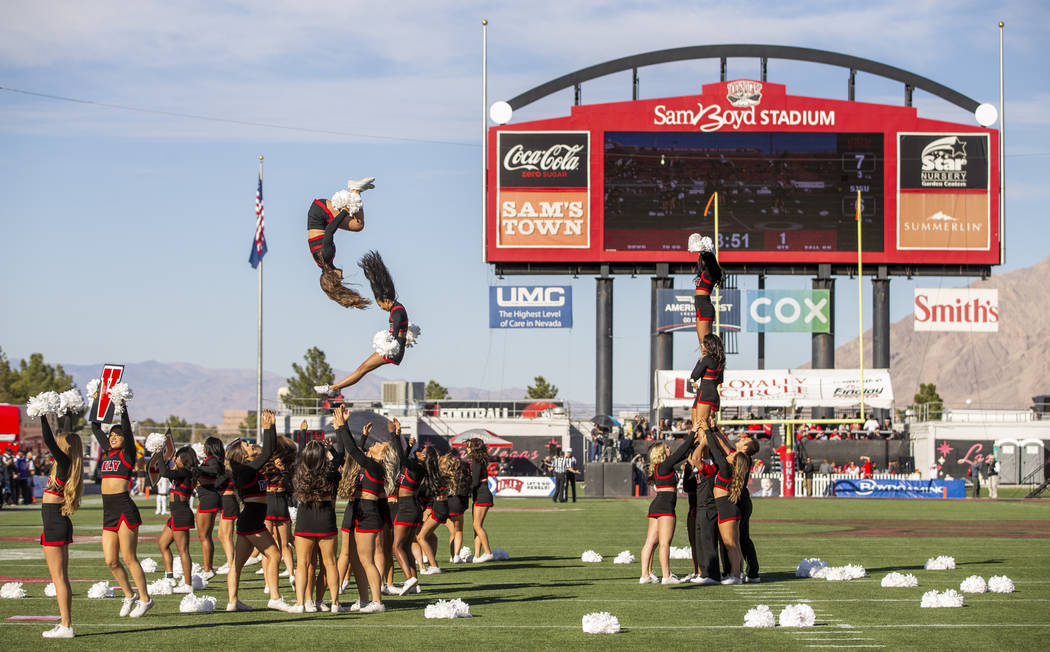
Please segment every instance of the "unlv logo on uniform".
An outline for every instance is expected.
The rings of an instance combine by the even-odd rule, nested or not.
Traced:
[[[107,423],[113,421],[114,411],[114,406],[108,391],[115,385],[121,381],[125,365],[106,364],[101,375],[99,388],[97,396],[93,397],[89,416],[92,421]]]
[[[101,468],[101,473],[105,474],[108,473],[113,473],[119,471],[121,462],[118,460],[111,460],[107,459],[102,461]]]

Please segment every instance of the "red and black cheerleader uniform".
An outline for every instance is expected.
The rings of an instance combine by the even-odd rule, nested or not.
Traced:
[[[469,506],[470,494],[465,494],[453,493],[453,488],[450,488],[450,493],[448,497],[448,501],[449,517],[463,516]],[[461,464],[456,477],[455,486],[457,492],[459,487],[463,487],[468,486],[466,477],[470,472],[466,465]]]
[[[43,527],[40,540],[41,546],[58,546],[67,545],[73,542],[73,528],[71,520],[68,516],[62,514],[63,503],[55,503],[43,502],[41,509]],[[54,478],[45,488],[44,493],[64,499],[64,487],[69,478],[73,460],[58,445],[48,422],[46,416],[40,416],[43,441],[55,461],[56,469]]]
[[[348,454],[362,467],[361,498],[356,507],[354,528],[355,532],[374,533],[381,532],[388,516],[380,509],[385,507],[379,503],[384,496],[385,482],[385,468],[381,463],[367,456],[363,450],[353,439],[348,425],[344,424],[337,429],[337,435]],[[375,496],[375,499],[365,498],[366,494],[370,496]]]
[[[307,230],[325,230],[324,236],[308,237],[308,243],[311,254],[317,265],[322,269],[332,268],[336,250],[334,243],[334,234],[350,213],[344,208],[338,213],[333,215],[324,199],[315,199],[309,208],[307,220]]]
[[[281,481],[272,482],[268,480],[267,485],[267,511],[266,520],[278,524],[291,521],[291,516],[289,508],[289,504],[288,493]]]
[[[699,382],[699,390],[696,394],[693,405],[694,409],[699,404],[711,406],[713,410],[718,410],[720,405],[720,398],[718,387],[723,382],[724,374],[724,363],[720,364],[711,356],[705,356],[698,361],[691,374],[690,379],[694,382]]]
[[[430,504],[431,512],[431,518],[439,524],[444,524],[450,516],[449,500],[451,496],[445,492],[441,492]]]
[[[716,285],[721,281],[723,274],[722,270],[713,252],[701,252],[698,259],[699,272],[695,278],[695,288],[700,292],[694,293],[694,304],[698,321],[713,321],[715,317],[715,307],[711,301],[710,295]]]
[[[406,345],[406,337],[409,325],[406,308],[399,302],[394,300],[389,316],[389,334],[398,344],[397,351],[391,355],[387,356],[382,356],[384,360],[396,366],[400,364],[404,356]]]
[[[691,439],[682,441],[676,450],[664,460],[658,464],[653,474],[653,484],[656,491],[656,495],[650,504],[648,511],[648,518],[657,518],[663,516],[676,516],[678,475],[674,468],[678,464],[684,460],[695,446],[695,441]]]
[[[717,471],[715,466],[704,462],[696,471],[696,512],[695,535],[698,551],[698,564],[702,576],[718,582],[721,578],[721,571],[719,565],[719,551],[720,535],[718,531],[718,513],[713,493],[714,479]]]
[[[327,493],[319,501],[299,502],[294,536],[320,538],[331,537],[337,534],[335,507],[336,491],[341,475],[338,469],[342,464],[345,458],[343,453],[333,449],[329,470],[326,477]]]
[[[750,536],[750,520],[753,510],[753,505],[748,486],[750,479],[750,471],[749,471],[737,503],[741,513],[741,519],[739,529],[739,538],[741,550],[745,564],[747,580],[752,581],[759,577],[759,563],[757,557],[757,552],[753,541]]]
[[[109,451],[109,438],[102,432],[98,422],[92,422],[93,434],[102,449],[108,451],[101,463],[101,478],[116,478],[124,480],[125,490],[133,477],[137,456],[137,451],[127,407],[122,411],[120,427],[124,442],[120,449]],[[103,506],[103,530],[117,531],[122,522],[133,530],[143,523],[138,508],[131,498],[129,492],[127,490],[114,494],[102,494]]]
[[[238,464],[228,459],[232,482],[238,493],[243,505],[236,522],[235,530],[238,535],[246,536],[260,533],[265,530],[265,521],[267,513],[267,506],[265,502],[247,499],[258,499],[266,497],[267,480],[260,470],[272,456],[276,448],[276,426],[272,425],[263,430],[263,450],[255,459]]]
[[[695,535],[696,519],[696,493],[697,481],[696,472],[692,465],[687,463],[683,468],[682,479],[682,490],[687,496],[689,507],[687,518],[687,531],[694,565],[698,565],[699,556],[698,543]]]
[[[729,491],[733,476],[733,469],[719,443],[717,433],[713,430],[706,430],[705,435],[707,439],[710,455],[716,469],[714,480],[714,487]],[[718,524],[742,519],[742,515],[738,504],[730,500],[729,496],[715,497]]]
[[[491,507],[494,503],[494,498],[488,485],[488,476],[487,463],[471,460],[471,481],[473,506],[486,506]]]
[[[215,486],[217,492],[221,494],[221,518],[224,520],[236,520],[240,512],[240,505],[236,495],[236,488],[229,473],[224,470],[216,479]]]
[[[362,471],[355,479],[355,485],[344,511],[340,527],[340,531],[349,533],[354,531],[355,525],[357,507],[360,501],[360,495],[364,473]],[[336,450],[343,455],[344,462],[346,455],[346,447],[343,442],[341,437],[337,433],[335,444]],[[366,438],[363,434],[359,448],[363,449],[366,442]]]
[[[197,490],[198,503],[197,508],[197,513],[218,513],[222,508],[221,488],[217,481],[224,471],[218,458],[211,456],[206,456],[200,467]]]
[[[414,452],[416,448],[406,452],[404,443],[400,435],[392,434],[391,439],[399,458],[402,468],[398,484],[398,491],[397,512],[392,524],[413,527],[422,526],[423,509],[419,501],[418,492],[422,480],[425,476],[425,466],[419,461]],[[412,491],[411,495],[403,495],[399,493],[401,489]]]
[[[189,505],[190,499],[193,493],[194,487],[193,473],[190,469],[182,468],[162,468],[161,475],[172,481],[171,498],[171,515],[166,525],[174,531],[185,531],[195,528],[194,514]]]

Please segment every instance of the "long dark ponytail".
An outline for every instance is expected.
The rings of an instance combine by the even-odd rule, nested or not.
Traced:
[[[376,301],[389,300],[393,301],[397,299],[397,292],[391,276],[380,254],[376,251],[372,250],[363,255],[358,264],[371,285]]]
[[[706,355],[714,359],[719,366],[724,365],[725,361],[725,354],[723,342],[719,336],[709,332],[703,339],[703,348]]]

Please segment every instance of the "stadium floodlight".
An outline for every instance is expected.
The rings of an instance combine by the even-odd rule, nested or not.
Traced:
[[[504,101],[497,101],[492,104],[489,111],[489,115],[493,122],[497,124],[507,124],[511,119],[513,110],[510,104]]]
[[[977,122],[984,127],[991,127],[998,119],[998,111],[994,104],[988,103],[981,103],[976,109],[974,113]]]

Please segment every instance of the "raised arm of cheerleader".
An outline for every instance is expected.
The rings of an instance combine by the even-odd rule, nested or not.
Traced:
[[[43,441],[60,469],[67,468],[71,461],[69,456],[61,450],[58,445],[46,416],[41,414],[40,418]]]

